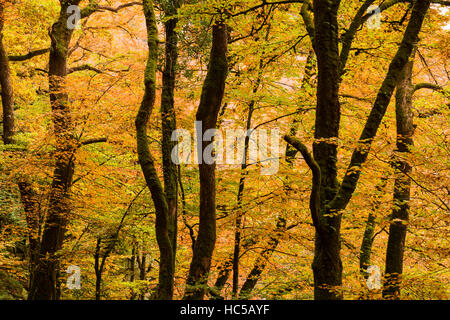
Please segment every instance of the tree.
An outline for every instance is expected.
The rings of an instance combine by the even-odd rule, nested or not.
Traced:
[[[10,144],[14,142],[13,138],[15,129],[14,112],[13,88],[12,86],[11,73],[9,65],[8,56],[5,47],[3,43],[3,32],[4,24],[5,16],[4,18],[5,1],[1,1],[0,4],[0,80],[1,94],[3,110],[3,138],[4,144]]]
[[[313,147],[313,155],[310,155],[308,149],[297,139],[288,136],[284,138],[300,151],[313,172],[313,185],[311,193],[311,214],[316,232],[315,253],[313,264],[315,299],[342,299],[342,294],[339,290],[342,283],[342,264],[340,254],[340,232],[342,212],[349,202],[356,188],[361,172],[361,166],[366,160],[373,140],[389,103],[397,81],[404,66],[407,62],[418,37],[425,15],[430,5],[429,1],[418,0],[414,5],[410,20],[399,48],[390,65],[389,70],[380,88],[372,109],[358,143],[358,147],[354,150],[344,178],[339,185],[337,178],[337,140],[339,136],[340,111],[339,100],[340,64],[338,45],[338,35],[337,12],[339,8],[340,1],[323,2],[315,0],[313,4],[314,16],[314,25],[313,46],[317,57],[318,79],[315,136],[316,142]]]
[[[390,299],[400,299],[400,290],[401,276],[403,272],[403,258],[409,217],[411,194],[411,172],[413,168],[408,158],[411,149],[414,146],[413,137],[415,129],[413,107],[413,96],[416,91],[420,89],[426,88],[439,91],[443,89],[440,86],[432,84],[424,83],[413,85],[412,80],[415,53],[415,49],[412,56],[404,67],[398,80],[397,89],[395,97],[397,132],[397,136],[396,143],[397,149],[394,155],[393,164],[395,171],[395,177],[393,197],[393,209],[390,218],[389,234],[386,251],[385,274],[385,280],[383,290],[383,297]]]
[[[200,210],[199,215],[200,219],[198,235],[196,240],[188,277],[186,284],[186,289],[184,297],[185,300],[201,300],[204,296],[211,264],[211,260],[214,249],[216,238],[216,215],[215,160],[211,164],[199,160],[200,186]],[[228,34],[226,24],[219,18],[214,24],[212,45],[207,75],[203,85],[201,98],[195,119],[202,124],[202,128],[197,132],[198,150],[199,157],[203,157],[205,150],[210,143],[203,138],[207,130],[216,128],[217,119],[224,94],[225,83],[228,72],[227,54],[228,46]]]
[[[155,228],[160,254],[159,282],[155,298],[158,299],[171,299],[173,295],[174,259],[175,259],[174,250],[175,243],[173,227],[175,211],[169,212],[168,200],[165,195],[169,194],[172,198],[172,210],[175,210],[176,200],[176,195],[171,194],[173,185],[166,185],[166,194],[164,192],[155,168],[154,160],[149,148],[149,144],[147,138],[147,125],[154,106],[156,93],[156,67],[158,55],[158,33],[152,0],[144,1],[144,12],[146,20],[147,32],[147,40],[149,51],[145,75],[145,90],[143,99],[135,122],[137,134],[137,144],[139,160],[147,185],[151,193],[156,212],[156,221]],[[175,183],[175,189],[176,191],[177,180],[173,181],[173,172],[169,172],[165,171],[165,179]],[[165,112],[170,106],[163,105],[162,112]],[[165,161],[167,161],[167,149],[163,150],[165,157]],[[174,115],[171,114],[172,120],[164,120],[174,122]],[[172,227],[171,231],[168,230]]]

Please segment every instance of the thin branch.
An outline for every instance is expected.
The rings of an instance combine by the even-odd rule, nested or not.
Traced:
[[[435,84],[429,83],[419,83],[415,85],[413,91],[414,89],[414,93],[415,92],[421,89],[430,89],[436,91],[442,91],[443,89],[443,87]]]
[[[84,64],[82,65],[70,68],[67,73],[70,74],[75,72],[82,71],[86,70],[93,71],[100,74],[101,73],[103,73],[103,71],[95,67],[91,66],[87,64]]]
[[[28,53],[24,55],[11,55],[8,57],[9,61],[19,62],[20,61],[25,61],[31,59],[36,56],[42,55],[48,53],[50,50],[50,48],[46,48],[44,49],[40,49],[31,51]]]
[[[106,137],[103,137],[99,138],[94,138],[85,140],[81,142],[81,145],[84,146],[92,144],[100,143],[104,143],[108,141],[108,138]]]
[[[321,220],[320,211],[320,191],[321,175],[321,171],[319,166],[306,146],[298,139],[292,136],[285,135],[283,139],[291,145],[301,153],[305,161],[310,168],[312,172],[313,176],[312,187],[310,199],[310,209],[314,226],[319,233],[323,227]]]

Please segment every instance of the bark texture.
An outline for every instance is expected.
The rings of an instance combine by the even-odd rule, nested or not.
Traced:
[[[49,62],[49,88],[53,127],[55,138],[55,165],[52,184],[50,189],[49,206],[47,212],[40,249],[39,257],[28,299],[45,300],[52,300],[57,299],[57,277],[60,259],[58,252],[62,247],[71,210],[70,193],[74,171],[75,154],[78,143],[73,133],[74,129],[66,87],[68,49],[73,30],[67,28],[67,22],[68,16],[67,9],[69,5],[77,5],[81,1],[72,1],[70,4],[66,1],[60,1],[61,7],[59,18],[53,25],[50,31],[51,44]]]
[[[3,41],[4,15],[4,5],[3,1],[0,5],[0,83],[2,104],[3,116],[2,123],[3,121],[3,140],[4,144],[10,144],[14,142],[13,138],[15,130],[14,111],[13,89],[12,85],[11,74],[8,57]]]
[[[215,163],[209,164],[201,161],[199,165],[200,179],[200,216],[198,236],[196,240],[185,291],[184,299],[189,300],[202,300],[207,289],[207,282],[211,264],[211,260],[215,245],[216,237],[216,208]],[[228,72],[227,51],[228,53],[228,37],[227,26],[219,20],[213,25],[213,39],[208,70],[202,90],[200,102],[196,116],[197,121],[201,121],[202,128],[197,137],[199,152],[199,156],[211,142],[200,139],[207,130],[216,128],[217,119],[220,109],[224,93],[226,79]]]
[[[386,76],[380,88],[372,109],[352,156],[346,173],[340,186],[337,181],[337,141],[339,132],[340,114],[340,109],[338,97],[341,69],[338,48],[338,35],[337,12],[340,4],[339,0],[329,1],[314,0],[313,4],[314,18],[314,30],[309,22],[309,33],[312,37],[313,45],[317,57],[318,71],[317,106],[316,111],[315,140],[312,157],[301,142],[290,136],[284,138],[301,152],[313,173],[313,184],[310,204],[312,219],[316,230],[315,247],[315,254],[313,263],[314,283],[314,299],[323,300],[343,299],[340,288],[342,283],[342,264],[340,254],[340,231],[342,212],[349,202],[356,188],[360,175],[361,166],[367,159],[371,145],[386,111],[400,75],[410,56],[419,34],[426,13],[430,4],[430,0],[417,0],[414,5],[410,19],[400,46],[390,65]]]
[[[137,144],[138,156],[142,171],[151,194],[156,213],[155,232],[160,253],[159,272],[159,281],[157,290],[154,296],[155,299],[168,300],[172,299],[173,295],[174,259],[174,251],[171,237],[169,232],[170,224],[170,219],[169,206],[160,180],[156,171],[153,157],[150,151],[147,135],[147,126],[154,107],[156,94],[156,76],[158,52],[158,33],[155,14],[153,4],[151,0],[146,0],[144,3],[144,9],[147,31],[149,53],[145,73],[145,87],[144,96],[135,121],[137,136]]]
[[[383,297],[390,299],[399,299],[400,295],[400,287],[401,277],[403,270],[403,259],[409,213],[409,209],[411,181],[410,175],[412,167],[407,158],[413,143],[413,138],[414,130],[412,104],[414,91],[414,87],[412,81],[412,74],[414,62],[414,55],[406,65],[397,84],[396,102],[397,141],[396,143],[397,149],[394,156],[395,176],[393,200],[393,209],[390,220],[388,243],[386,251],[385,278],[383,289]]]

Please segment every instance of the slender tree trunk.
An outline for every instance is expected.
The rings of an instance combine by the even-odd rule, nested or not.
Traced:
[[[95,300],[101,300],[101,291],[102,275],[103,271],[100,264],[100,260],[101,242],[101,238],[100,236],[97,240],[95,253],[94,254],[94,268],[96,277],[95,294]]]
[[[367,274],[366,271],[370,264],[370,260],[372,251],[372,246],[374,238],[374,233],[376,217],[376,213],[381,203],[381,198],[384,189],[387,183],[387,178],[383,177],[380,183],[376,187],[376,193],[374,197],[373,203],[373,207],[371,208],[366,221],[365,229],[362,240],[360,248],[360,256],[359,260],[360,264],[360,271],[363,276],[367,278]]]
[[[29,229],[28,239],[29,241],[29,271],[30,275],[29,284],[30,289],[33,282],[33,275],[38,257],[40,244],[40,226],[41,222],[40,215],[40,209],[38,201],[38,196],[36,192],[30,183],[26,181],[20,181],[18,184],[22,204],[23,204],[27,225]]]
[[[146,21],[149,52],[145,74],[145,90],[143,99],[135,121],[137,134],[137,145],[139,161],[148,187],[151,193],[156,213],[156,219],[155,228],[157,241],[160,253],[159,274],[159,283],[154,298],[162,300],[171,300],[173,295],[174,259],[172,241],[169,234],[170,217],[168,204],[159,178],[155,168],[154,160],[150,151],[147,135],[147,125],[154,107],[156,92],[156,73],[158,53],[158,33],[155,14],[152,1],[144,1],[144,12]]]
[[[393,299],[399,299],[400,295],[400,287],[401,277],[403,270],[403,258],[409,213],[409,207],[411,180],[409,176],[412,168],[407,158],[413,145],[413,136],[414,132],[412,102],[414,91],[414,87],[412,83],[412,75],[414,60],[414,54],[408,62],[403,70],[397,86],[396,97],[397,145],[394,163],[395,167],[395,176],[393,200],[394,204],[393,210],[390,219],[390,224],[388,242],[386,253],[386,257],[385,280],[383,288],[383,297]]]
[[[0,79],[1,95],[3,110],[3,138],[4,144],[10,144],[14,142],[13,138],[15,129],[14,112],[13,89],[12,84],[11,75],[7,53],[3,43],[4,12],[4,3],[0,3]]]
[[[247,162],[249,147],[250,136],[251,135],[247,134],[244,141],[244,157],[243,162],[241,166],[241,176],[239,181],[239,185],[237,199],[237,213],[235,221],[235,237],[233,257],[232,267],[233,273],[233,279],[232,290],[233,298],[237,296],[239,284],[239,264],[241,243],[242,225],[243,221],[242,204],[242,199],[244,191],[245,185],[245,181],[247,174],[246,170],[247,168]],[[251,127],[252,117],[255,105],[255,101],[253,99],[248,106],[248,111],[246,127],[246,132],[248,133]],[[257,92],[261,80],[261,76],[259,76],[253,89],[253,95]]]
[[[200,179],[200,216],[199,229],[191,263],[185,291],[184,299],[189,300],[202,300],[207,289],[207,284],[210,268],[212,256],[214,250],[216,238],[216,210],[215,161],[211,164],[201,161],[199,165]],[[197,138],[199,150],[199,156],[203,155],[206,148],[211,142],[207,141],[203,141],[202,137],[208,129],[215,129],[224,93],[226,79],[228,72],[227,54],[228,50],[228,37],[227,26],[218,20],[213,27],[213,41],[207,75],[203,86],[201,98],[196,117],[197,121],[201,121],[202,127]]]
[[[130,282],[134,282],[135,280],[135,270],[136,258],[137,244],[133,242],[132,247],[132,253],[130,261]],[[135,300],[136,296],[136,294],[134,291],[134,289],[131,289],[131,293],[130,300]]]
[[[167,201],[169,217],[168,233],[172,244],[174,269],[175,271],[175,261],[177,245],[178,189],[178,172],[177,167],[173,162],[171,158],[171,152],[175,146],[175,142],[171,140],[172,133],[176,128],[176,117],[174,105],[174,96],[178,53],[177,49],[178,37],[177,33],[175,29],[178,21],[176,17],[168,20],[164,23],[165,31],[165,65],[163,73],[162,82],[161,110],[162,122],[162,153],[163,159],[164,181],[165,196]],[[179,0],[171,0],[166,3],[164,7],[164,11],[167,16],[173,16],[177,14],[177,10],[179,6]]]
[[[49,86],[53,125],[56,140],[55,165],[50,193],[49,206],[43,231],[39,257],[32,287],[30,292],[29,299],[44,300],[51,300],[56,299],[56,279],[59,260],[58,252],[62,246],[71,208],[69,197],[74,170],[74,161],[77,142],[73,132],[73,125],[66,87],[68,48],[73,31],[67,28],[68,15],[67,10],[69,4],[62,0],[60,15],[57,22],[53,25],[50,32],[51,44],[49,63]],[[77,4],[81,1],[72,1],[72,4]]]
[[[277,225],[271,236],[266,248],[260,253],[252,269],[243,285],[239,294],[239,299],[247,299],[252,292],[272,255],[286,231],[286,220],[280,216],[277,220]]]

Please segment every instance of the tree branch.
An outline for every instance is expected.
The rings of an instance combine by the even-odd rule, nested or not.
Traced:
[[[80,143],[83,147],[84,146],[92,144],[100,143],[104,143],[108,141],[108,138],[106,137],[103,137],[99,138],[94,138],[85,140]]]
[[[443,87],[435,84],[429,83],[419,83],[415,85],[413,91],[414,89],[414,93],[415,92],[421,89],[430,89],[436,91],[442,91],[443,89]]]
[[[81,11],[81,18],[85,18],[96,12],[108,11],[116,13],[125,8],[130,7],[136,5],[143,5],[143,3],[141,2],[133,2],[127,3],[120,5],[116,8],[107,6],[99,6],[97,0],[90,0],[88,5],[84,8]]]
[[[31,51],[28,53],[24,55],[11,55],[8,57],[9,61],[13,61],[16,62],[21,61],[25,61],[30,59],[36,56],[42,55],[49,52],[50,50],[50,48],[46,48],[44,49],[40,49]]]
[[[323,223],[321,222],[320,207],[320,194],[321,172],[319,165],[316,162],[306,146],[299,140],[293,136],[285,135],[284,140],[294,147],[297,150],[301,153],[305,161],[310,168],[313,174],[312,187],[310,199],[310,209],[314,226],[319,233],[323,228]]]
[[[335,197],[327,206],[329,211],[339,212],[345,209],[355,190],[361,173],[361,167],[367,159],[373,139],[375,137],[390,101],[398,80],[399,76],[411,55],[412,51],[418,40],[418,36],[430,4],[430,0],[417,0],[413,8],[412,14],[399,49],[390,64],[388,72],[379,90],[372,109],[358,142],[358,145],[353,152],[350,163],[341,185]]]
[[[78,66],[69,69],[67,73],[69,74],[80,71],[88,70],[93,71],[97,73],[103,73],[103,71],[95,67],[91,66],[87,64],[82,65]]]

